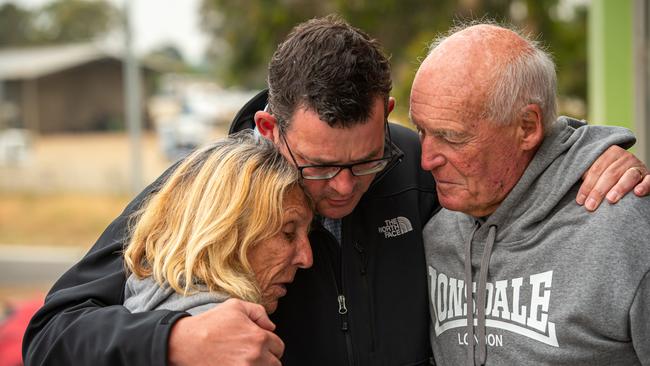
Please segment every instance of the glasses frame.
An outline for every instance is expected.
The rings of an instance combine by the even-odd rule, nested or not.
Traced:
[[[351,164],[325,164],[303,165],[298,164],[285,136],[285,132],[280,128],[279,133],[296,167],[299,171],[302,178],[308,180],[327,180],[335,177],[344,169],[350,170],[351,174],[357,177],[378,173],[384,170],[395,157],[393,146],[387,119],[386,118],[384,123],[385,133],[385,139],[384,156],[381,158],[367,160],[358,162]],[[363,174],[356,174],[353,169],[354,166],[371,163],[381,161],[386,161],[386,164],[379,170]],[[315,177],[305,175],[303,170],[308,168],[339,168],[331,176]],[[389,155],[385,157],[387,149],[389,154]]]

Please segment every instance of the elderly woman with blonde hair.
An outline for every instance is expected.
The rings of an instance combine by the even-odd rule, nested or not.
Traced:
[[[308,231],[312,216],[311,205],[299,185],[299,173],[281,155],[272,143],[248,131],[221,140],[196,151],[178,165],[163,185],[133,217],[130,241],[124,251],[125,262],[130,274],[126,284],[124,305],[133,312],[161,309],[184,311],[194,315],[205,311],[229,298],[236,298],[260,304],[270,313],[276,310],[278,299],[286,294],[286,284],[292,282],[298,268],[309,268],[312,263],[312,254],[308,238]]]

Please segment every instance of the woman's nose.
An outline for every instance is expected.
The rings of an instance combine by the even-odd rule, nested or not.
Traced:
[[[310,243],[308,237],[305,235],[304,239],[300,240],[297,247],[294,259],[294,263],[297,267],[305,269],[311,267],[313,263],[313,255]]]

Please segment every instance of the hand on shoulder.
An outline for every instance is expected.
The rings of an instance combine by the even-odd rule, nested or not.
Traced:
[[[180,318],[172,328],[168,343],[168,363],[173,366],[196,365],[281,365],[279,359],[282,355],[284,350],[284,343],[273,332],[275,325],[271,322],[262,306],[235,299],[230,299],[216,307],[199,315]]]

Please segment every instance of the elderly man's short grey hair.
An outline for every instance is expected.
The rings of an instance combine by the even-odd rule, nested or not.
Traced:
[[[518,30],[492,22],[483,20],[460,24],[452,28],[448,33],[437,38],[433,41],[429,49],[429,53],[433,52],[441,43],[454,34],[472,26],[483,24],[488,24],[512,30],[518,35],[529,45],[528,52],[522,52],[515,58],[505,61],[502,67],[497,68],[492,78],[492,86],[488,93],[488,98],[482,117],[500,124],[508,124],[512,122],[523,107],[529,104],[537,104],[542,112],[542,120],[544,131],[548,131],[548,127],[557,119],[556,91],[557,83],[555,65],[550,54],[543,49],[539,42],[533,40]]]

